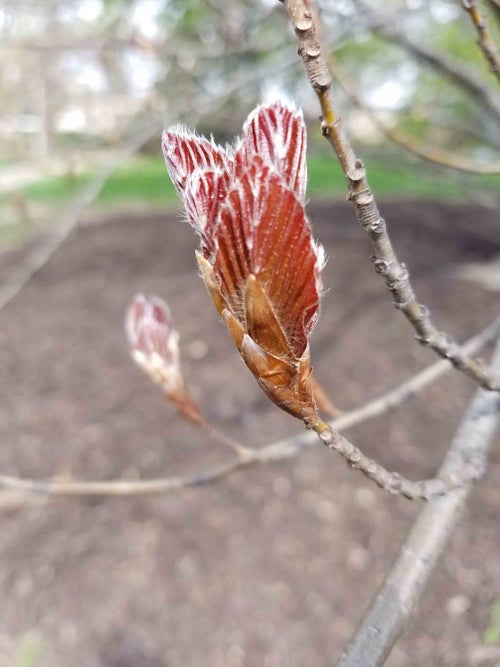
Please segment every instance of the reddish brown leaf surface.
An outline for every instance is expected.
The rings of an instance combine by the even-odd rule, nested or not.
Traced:
[[[255,156],[249,168],[237,178],[229,192],[220,213],[220,220],[216,230],[216,241],[218,248],[214,264],[214,272],[220,279],[221,290],[233,312],[238,318],[244,318],[244,289],[248,275],[253,274],[266,294],[290,346],[296,356],[301,357],[307,346],[307,337],[317,316],[319,301],[317,278],[318,271],[316,249],[312,242],[311,233],[303,208],[293,193],[284,186],[279,177],[259,156]]]
[[[221,202],[225,200],[229,183],[229,176],[227,172],[204,171],[196,170],[186,181],[184,196],[185,208],[190,222],[197,230],[200,235],[203,255],[207,258],[213,256],[215,249],[214,228],[216,224]]]

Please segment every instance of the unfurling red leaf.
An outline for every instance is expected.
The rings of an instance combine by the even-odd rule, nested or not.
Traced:
[[[227,156],[223,149],[219,147],[213,142],[189,132],[181,126],[175,126],[163,134],[162,141],[163,150],[168,169],[174,185],[182,197],[184,193],[186,182],[196,169],[212,171],[218,169],[225,170],[227,165]]]
[[[253,275],[266,295],[294,358],[301,357],[307,348],[307,336],[312,329],[317,318],[319,307],[319,271],[318,258],[304,210],[294,193],[284,186],[279,176],[258,156],[254,156],[249,168],[234,180],[219,214],[219,221],[215,231],[215,241],[218,248],[214,263],[214,271],[218,277],[221,291],[234,313],[243,313],[245,309],[245,284],[249,275]],[[250,312],[246,311],[247,318],[253,319]]]
[[[249,164],[255,155],[260,155],[264,162],[272,166],[275,171],[281,178],[283,184],[294,192],[301,203],[305,203],[305,196],[307,180],[306,149],[306,130],[301,113],[284,105],[278,103],[265,107],[257,107],[249,116],[244,124],[241,144],[238,148],[238,154],[241,158],[243,163]]]
[[[168,170],[184,202],[189,221],[201,236],[201,253],[197,254],[201,273],[214,302],[246,364],[268,396],[282,408],[310,424],[317,418],[317,412],[311,386],[308,338],[318,318],[324,256],[322,248],[314,243],[304,209],[306,177],[306,133],[302,114],[278,102],[267,106],[258,107],[245,122],[242,137],[234,150],[225,151],[211,142],[176,127],[163,134],[163,147]]]

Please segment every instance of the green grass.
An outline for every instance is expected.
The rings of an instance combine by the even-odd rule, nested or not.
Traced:
[[[437,169],[431,166],[414,162],[401,161],[397,155],[379,154],[366,157],[366,165],[371,185],[378,199],[405,199],[464,200],[464,182],[467,182],[469,190],[475,193],[498,194],[500,187],[500,177],[467,177],[467,181],[459,178],[453,172]],[[131,204],[142,206],[175,207],[180,208],[181,203],[167,173],[162,156],[136,156],[120,167],[106,183],[94,205],[94,209],[101,210]],[[97,167],[75,177],[51,177],[22,189],[30,215],[32,229],[21,223],[19,211],[8,196],[0,203],[0,245],[10,247],[18,245],[35,229],[57,219],[63,206],[73,198],[96,172]],[[335,158],[321,148],[321,152],[309,156],[308,164],[309,175],[308,186],[308,196],[311,200],[323,198],[345,199],[347,190],[344,176]]]
[[[119,169],[106,184],[101,193],[98,201],[102,204],[112,204],[130,200],[143,201],[159,204],[177,201],[177,195],[169,177],[162,157],[156,158],[136,158]]]
[[[386,156],[376,158],[370,157],[365,161],[372,188],[377,197],[437,199],[463,199],[463,186],[453,173],[423,165],[404,162]],[[134,157],[116,171],[104,186],[96,203],[106,207],[134,201],[159,205],[177,203],[178,198],[169,178],[162,157]],[[308,163],[309,173],[308,194],[311,199],[322,197],[344,198],[346,191],[345,179],[337,162],[332,155],[312,155]],[[91,175],[90,171],[71,179],[63,177],[47,179],[24,188],[24,193],[28,201],[63,202],[75,194]],[[498,190],[500,178],[493,176],[470,180],[471,184],[480,184],[483,189],[493,192]]]
[[[97,200],[100,205],[113,205],[129,201],[141,201],[161,204],[175,201],[177,196],[174,188],[170,181],[162,157],[157,158],[149,157],[140,157],[130,160],[117,170],[107,182],[101,192]],[[52,177],[25,187],[22,191],[28,201],[54,202],[58,201],[63,202],[71,198],[92,176],[96,172],[90,171],[72,178],[64,177]]]
[[[492,605],[490,611],[490,617],[488,626],[485,629],[483,633],[483,642],[488,645],[500,645],[500,599],[497,599]]]
[[[378,198],[401,198],[444,200],[464,199],[463,181],[459,180],[453,172],[438,169],[426,165],[399,161],[391,157],[384,156],[380,158],[368,157],[365,163],[371,187]],[[346,193],[346,184],[339,163],[328,155],[316,155],[308,162],[309,172],[308,194],[311,199],[320,196],[344,197]],[[480,187],[486,191],[498,193],[500,185],[500,176],[479,177],[467,176],[470,186]]]
[[[88,180],[91,174],[85,173],[71,178],[66,176],[55,177],[51,177],[29,185],[22,189],[22,191],[28,201],[53,202],[63,201],[70,198],[79,191],[79,190]]]

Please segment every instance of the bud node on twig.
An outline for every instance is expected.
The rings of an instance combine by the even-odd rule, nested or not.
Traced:
[[[406,311],[409,307],[410,308],[413,302],[413,298],[409,296],[409,298],[403,301],[403,300],[394,301],[393,304],[395,308],[402,311]]]
[[[369,224],[367,228],[370,233],[377,234],[377,235],[383,233],[385,230],[386,224],[385,226],[385,221],[383,218],[379,217],[378,219]]]
[[[365,191],[359,195],[356,195],[355,198],[356,205],[363,207],[370,206],[372,203],[374,198],[372,192],[370,191]],[[369,229],[369,227],[366,228]]]
[[[348,465],[353,469],[358,469],[360,466],[361,460],[363,456],[359,450],[355,449],[353,449],[348,458]]]
[[[391,278],[387,280],[387,286],[390,290],[395,291],[399,289],[409,278],[409,274],[408,270],[404,264],[400,264],[398,273]]]
[[[314,89],[320,94],[325,93],[331,86],[331,80],[328,74],[315,75],[312,81]]]
[[[390,473],[390,478],[388,483],[385,487],[390,494],[395,495],[400,495],[403,483],[403,479],[401,475],[395,472]]]
[[[386,274],[393,263],[393,260],[389,260],[373,257],[372,259],[376,272],[380,274]]]
[[[355,184],[361,182],[365,177],[365,170],[363,165],[361,161],[357,161],[355,168],[351,169],[352,170],[347,171],[346,175],[349,181]]]
[[[433,346],[436,342],[436,336],[432,335],[416,335],[415,338],[421,345],[425,347],[429,347]]]
[[[314,59],[318,58],[321,54],[321,50],[319,46],[317,45],[311,45],[311,46],[305,48],[305,54],[310,58]]]
[[[430,313],[430,312],[427,306],[423,304],[418,304],[418,314],[416,318],[418,322],[421,322],[425,320],[429,317]]]
[[[294,27],[297,32],[299,32],[303,33],[308,31],[313,27],[313,23],[311,18],[309,18],[304,15],[304,18],[296,22]]]

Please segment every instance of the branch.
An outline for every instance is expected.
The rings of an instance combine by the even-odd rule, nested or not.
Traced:
[[[418,59],[444,74],[449,79],[471,93],[475,100],[482,100],[495,114],[497,118],[500,114],[500,97],[489,87],[479,80],[476,74],[458,65],[455,61],[448,58],[443,54],[432,50],[412,38],[403,31],[393,19],[387,20],[374,11],[370,4],[362,0],[355,1],[361,7],[363,14],[369,18],[370,28],[385,38],[398,44],[410,52]]]
[[[132,481],[125,480],[97,481],[75,481],[22,479],[14,476],[0,475],[0,488],[21,492],[51,496],[128,496],[162,494],[205,485],[216,482],[236,471],[259,464],[265,464],[285,461],[318,442],[314,434],[309,431],[255,450],[247,449],[231,462],[183,477],[175,476],[150,480]],[[391,410],[410,399],[440,377],[452,369],[446,361],[437,361],[401,384],[361,407],[347,412],[330,423],[332,428],[345,430]],[[474,354],[500,336],[500,316],[479,334],[472,338],[463,345],[464,352]]]
[[[486,19],[480,11],[478,6],[476,0],[462,0],[461,3],[464,9],[469,15],[478,35],[477,42],[490,66],[490,69],[500,82],[500,53],[491,35]]]
[[[383,665],[397,639],[401,634],[424,589],[426,583],[459,517],[472,485],[467,485],[425,506],[420,513],[391,568],[338,664],[339,667],[376,667]],[[478,390],[457,431],[441,469],[441,475],[454,475],[464,459],[474,460],[479,469],[485,469],[488,452],[500,415],[500,396]],[[491,367],[500,372],[500,347],[499,343]]]
[[[127,141],[122,149],[117,152],[108,162],[68,205],[54,231],[44,236],[27,258],[25,262],[21,263],[10,278],[0,288],[0,311],[12,300],[47,262],[74,230],[77,226],[87,208],[93,204],[107,181],[125,160],[136,152],[155,134],[161,130],[161,124],[157,121],[156,123],[148,124],[147,129],[140,132]]]
[[[440,356],[449,360],[454,367],[473,379],[483,388],[500,391],[500,375],[491,374],[479,361],[468,358],[450,337],[436,328],[431,319],[427,307],[418,303],[409,278],[409,273],[405,265],[399,261],[391,242],[385,222],[381,216],[368,182],[363,162],[357,158],[351,145],[343,130],[332,95],[332,79],[318,40],[314,23],[302,0],[283,0],[292,23],[299,43],[298,53],[302,58],[309,81],[317,95],[322,109],[322,131],[336,153],[348,182],[349,198],[353,202],[358,221],[369,237],[374,251],[373,261],[376,271],[384,278],[386,285],[394,297],[394,305],[404,314],[415,330],[420,344],[433,350]]]
[[[463,459],[460,466],[454,473],[424,480],[414,481],[408,479],[396,472],[390,471],[373,459],[366,456],[363,452],[340,433],[327,424],[319,420],[313,427],[323,443],[342,456],[351,468],[361,471],[368,478],[381,488],[393,495],[400,495],[411,500],[427,500],[446,495],[452,490],[463,487],[468,482],[479,479],[483,473],[483,469],[473,460]]]
[[[372,108],[365,103],[334,60],[330,58],[330,67],[335,77],[351,101],[366,114],[384,136],[405,150],[422,159],[437,165],[462,172],[483,175],[500,173],[500,163],[482,164],[446,152],[437,148],[429,148],[421,145],[395,128],[391,128],[379,118]]]

